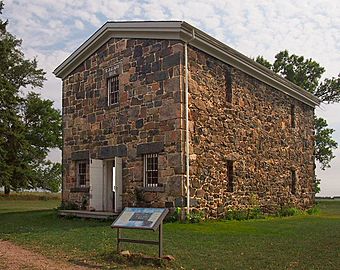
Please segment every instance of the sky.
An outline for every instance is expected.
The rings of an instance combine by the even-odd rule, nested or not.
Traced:
[[[37,91],[45,98],[53,99],[55,107],[61,109],[61,80],[52,75],[52,71],[100,27],[107,21],[148,20],[184,20],[209,34],[249,57],[254,57],[261,55],[272,62],[276,53],[285,49],[292,53],[313,59],[327,69],[324,78],[336,77],[340,72],[340,1],[336,0],[292,0],[255,0],[245,0],[241,1],[229,0],[151,0],[147,1],[89,0],[4,0],[5,7],[1,18],[9,20],[8,30],[19,38],[23,40],[22,48],[26,57],[31,58],[36,57],[40,67],[46,71],[46,81],[43,88]],[[320,196],[329,196],[340,195],[340,148],[335,151],[336,158],[331,162],[331,168],[324,171],[317,169],[317,177],[321,179],[321,191]],[[327,119],[329,126],[336,130],[333,137],[340,143],[340,104],[323,104],[315,110],[317,115]],[[53,151],[50,156],[52,160],[60,160],[61,152]]]

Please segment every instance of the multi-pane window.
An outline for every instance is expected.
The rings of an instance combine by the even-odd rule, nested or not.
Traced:
[[[144,155],[144,183],[145,187],[157,187],[158,185],[158,154],[146,154],[148,155]]]
[[[111,105],[118,104],[119,100],[119,81],[118,76],[115,76],[108,79],[108,105]]]
[[[86,185],[86,178],[87,162],[85,161],[78,161],[77,164],[77,182],[78,186],[83,187]]]
[[[227,191],[229,192],[233,192],[234,190],[234,177],[233,162],[232,160],[228,160],[227,163],[227,182],[228,180],[227,187]]]
[[[292,169],[291,172],[291,192],[292,194],[296,194],[296,171]]]

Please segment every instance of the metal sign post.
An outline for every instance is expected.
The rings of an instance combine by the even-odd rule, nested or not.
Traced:
[[[163,221],[169,210],[165,208],[125,208],[116,220],[112,223],[111,227],[117,229],[117,252],[120,253],[120,243],[123,242],[158,245],[159,247],[159,258],[163,257]],[[121,237],[121,229],[125,229],[131,229],[152,230],[154,231],[159,230],[159,234],[158,241],[150,240],[146,240],[132,239]]]

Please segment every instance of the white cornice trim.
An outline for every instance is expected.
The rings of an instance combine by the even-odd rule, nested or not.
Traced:
[[[223,43],[219,41],[200,30],[185,22],[180,21],[158,22],[139,22],[107,22],[55,69],[53,73],[58,77],[63,79],[112,37],[123,38],[140,38],[159,39],[180,40],[184,42],[190,41],[190,45],[197,48],[218,59],[226,63],[239,69],[257,79],[277,89],[310,106],[314,107],[320,104],[320,100],[313,95],[254,61]],[[195,39],[192,40],[192,33],[194,29],[195,35]]]

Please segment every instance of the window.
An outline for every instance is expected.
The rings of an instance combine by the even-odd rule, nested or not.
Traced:
[[[79,187],[85,187],[86,183],[87,164],[87,162],[85,161],[78,161],[77,164],[77,183]]]
[[[232,103],[232,81],[231,72],[231,68],[227,68],[226,75],[225,74],[226,86],[226,100],[228,103]]]
[[[157,187],[158,185],[158,154],[146,154],[148,155],[144,155],[144,186],[147,187]]]
[[[292,194],[296,194],[296,171],[292,169],[291,172],[291,192]]]
[[[232,160],[228,160],[227,163],[227,182],[228,180],[227,187],[227,191],[229,192],[233,192],[234,190],[234,183],[233,166],[233,162]]]
[[[294,128],[295,128],[295,105],[291,105],[291,127]]]
[[[115,76],[108,79],[108,106],[118,104],[119,100],[119,81],[118,76]]]

